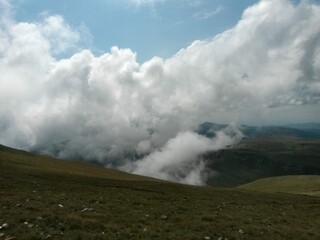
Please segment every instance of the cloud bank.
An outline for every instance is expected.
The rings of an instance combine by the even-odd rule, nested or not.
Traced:
[[[119,167],[128,166],[128,160],[135,161],[128,170],[148,175],[156,173],[158,177],[190,183],[200,183],[204,168],[199,157],[205,152],[229,145],[232,140],[206,139],[192,132],[199,123],[206,121],[254,121],[292,106],[314,106],[317,110],[320,103],[320,20],[320,6],[306,1],[296,5],[286,0],[264,0],[245,10],[241,19],[235,27],[206,41],[196,41],[167,60],[155,57],[142,64],[136,62],[136,53],[129,49],[112,48],[110,52],[96,57],[90,50],[81,50],[69,58],[59,59],[58,55],[72,49],[76,49],[82,35],[66,23],[62,16],[47,16],[39,22],[16,22],[12,16],[9,1],[0,0],[0,133],[0,144],[43,152],[62,158],[75,158],[98,162],[104,166]],[[314,118],[319,119],[320,112]]]

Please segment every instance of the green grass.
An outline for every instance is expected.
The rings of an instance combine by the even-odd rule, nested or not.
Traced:
[[[124,173],[118,171],[98,168],[87,164],[68,161],[55,160],[51,158],[38,156],[6,148],[0,146],[0,225],[7,223],[9,227],[0,229],[0,239],[11,237],[18,239],[153,239],[179,239],[200,240],[206,237],[213,239],[266,239],[320,239],[320,198],[300,195],[264,193],[229,189],[206,187],[196,187],[170,183]]]
[[[258,180],[251,183],[240,186],[238,187],[241,189],[251,190],[256,191],[271,192],[275,193],[276,192],[290,193],[299,194],[303,194],[315,196],[320,196],[320,176],[316,175],[317,176],[284,176],[267,178]]]

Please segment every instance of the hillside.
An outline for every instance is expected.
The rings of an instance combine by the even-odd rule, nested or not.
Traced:
[[[205,154],[203,157],[207,166],[212,172],[211,176],[207,179],[207,183],[214,186],[233,187],[254,181],[258,179],[277,176],[290,175],[311,175],[320,174],[320,125],[316,123],[306,123],[304,124],[294,124],[283,126],[256,126],[240,125],[239,128],[243,134],[243,138],[240,142],[229,148]],[[206,122],[199,125],[197,132],[208,137],[214,137],[217,131],[225,129],[228,125]]]
[[[209,153],[204,156],[207,166],[215,172],[207,181],[209,185],[232,187],[240,185],[254,181],[258,179],[276,176],[291,175],[320,175],[320,140],[310,140],[291,138],[273,138],[245,139],[231,148]]]
[[[106,179],[116,180],[139,181],[158,181],[158,180],[150,178],[130,174],[113,169],[102,168],[90,163],[86,163],[82,161],[75,161],[61,160],[46,156],[43,156],[30,153],[13,149],[0,145],[0,150],[1,166],[5,169],[7,174],[11,171],[18,172],[31,172],[45,174],[55,174],[72,176],[91,177]]]
[[[320,239],[320,233],[320,198],[316,197],[282,194],[274,194],[237,190],[207,187],[196,187],[170,183],[132,175],[108,169],[103,169],[87,164],[75,162],[58,160],[4,147],[0,147],[0,187],[1,191],[0,206],[0,239],[136,239],[230,239]]]
[[[239,189],[243,189],[256,191],[269,192],[281,192],[285,193],[304,194],[314,196],[320,196],[320,176],[319,175],[315,176],[285,176],[268,178],[264,179],[260,179],[251,183],[243,185],[238,187]]]

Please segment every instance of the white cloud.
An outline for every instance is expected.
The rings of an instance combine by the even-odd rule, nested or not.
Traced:
[[[205,20],[213,17],[220,13],[222,10],[223,12],[223,8],[224,7],[220,6],[215,9],[216,10],[211,11],[207,11],[197,12],[193,15],[193,18],[197,20]]]
[[[197,41],[168,59],[154,58],[140,65],[136,60],[136,53],[129,49],[112,48],[110,52],[96,57],[88,50],[80,51],[69,58],[60,60],[55,56],[75,46],[80,37],[79,33],[67,24],[61,16],[48,16],[41,22],[15,22],[10,15],[0,15],[5,20],[0,23],[0,144],[29,149],[34,149],[64,158],[78,158],[97,161],[107,166],[120,166],[126,163],[126,159],[142,158],[141,162],[149,162],[157,156],[165,155],[166,159],[170,159],[177,154],[183,159],[183,137],[193,143],[194,155],[188,163],[194,167],[180,181],[189,182],[191,178],[196,183],[200,182],[199,174],[204,169],[197,157],[204,151],[211,150],[211,141],[190,133],[200,122],[211,120],[229,122],[235,119],[250,122],[260,122],[266,119],[275,119],[282,114],[284,121],[301,118],[301,111],[292,111],[287,117],[278,110],[295,106],[300,109],[307,105],[315,120],[320,120],[320,115],[316,113],[320,103],[319,81],[320,77],[320,6],[304,2],[297,5],[285,0],[264,0],[246,10],[242,18],[235,27],[207,41]]]
[[[221,149],[238,141],[242,136],[240,132],[235,128],[231,128],[232,135],[227,135],[224,131],[218,132],[216,137],[213,139],[209,139],[193,132],[182,132],[173,138],[169,139],[163,148],[155,151],[138,161],[127,165],[121,169],[123,169],[138,174],[167,180],[196,185],[201,185],[205,183],[206,178],[210,173],[206,172],[205,165],[201,159],[201,155],[209,151],[213,151]]]
[[[78,33],[74,30],[64,21],[63,17],[56,15],[58,16],[49,16],[43,20],[45,21],[39,25],[39,28],[44,37],[49,40],[51,44],[50,44],[53,54],[58,54],[67,50],[71,48],[71,47],[75,47],[78,42],[80,41],[80,37]]]
[[[0,6],[2,11],[4,11],[4,13],[5,13],[11,10],[12,6],[11,8],[11,0],[0,0]]]

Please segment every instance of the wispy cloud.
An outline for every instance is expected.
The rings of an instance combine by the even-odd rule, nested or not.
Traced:
[[[2,16],[2,21],[4,17],[8,18],[11,13],[12,9],[11,2],[10,0],[0,0],[0,9]]]
[[[192,7],[197,7],[201,6],[204,2],[203,0],[186,0],[187,3]]]
[[[219,7],[212,11],[203,11],[197,12],[193,15],[193,19],[200,20],[205,20],[213,17],[220,13],[220,12],[224,10],[224,7],[223,6],[219,6]]]
[[[154,6],[156,4],[161,3],[166,1],[164,0],[131,0],[129,1],[137,6],[149,5]]]
[[[127,0],[131,5],[132,7],[132,5],[137,9],[139,9],[143,7],[149,7],[151,11],[151,15],[156,18],[160,18],[159,17],[157,10],[157,5],[165,2],[167,0]]]

